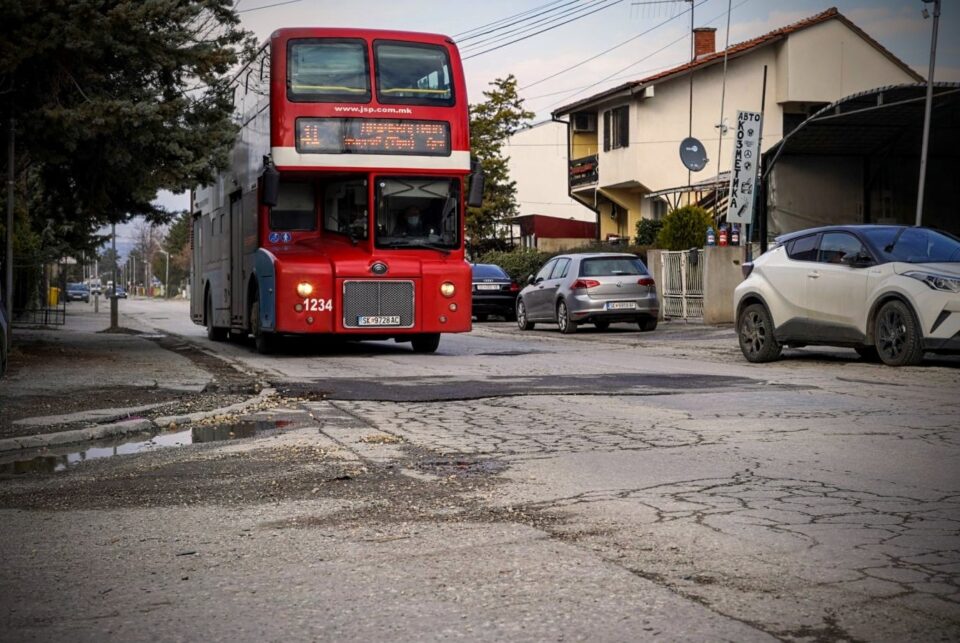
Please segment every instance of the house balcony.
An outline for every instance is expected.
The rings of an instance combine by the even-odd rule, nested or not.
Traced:
[[[568,182],[571,190],[576,190],[594,186],[598,183],[598,155],[594,155],[569,161],[568,166]]]

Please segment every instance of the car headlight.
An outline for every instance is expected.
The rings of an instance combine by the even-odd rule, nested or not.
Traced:
[[[296,289],[299,296],[305,298],[312,294],[313,290],[313,286],[308,282],[304,282],[297,283],[297,287]]]
[[[440,291],[443,296],[448,298],[453,297],[456,291],[455,285],[451,282],[443,282],[440,287]]]
[[[947,292],[960,293],[960,278],[932,273],[917,271],[904,272],[904,275],[921,281],[934,290]]]

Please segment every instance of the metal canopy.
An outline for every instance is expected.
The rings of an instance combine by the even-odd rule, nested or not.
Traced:
[[[822,109],[805,121],[767,152],[765,156],[770,159],[764,173],[768,175],[780,155],[857,156],[917,156],[920,151],[926,83],[918,83],[878,88],[847,97]],[[957,156],[960,152],[960,83],[935,83],[934,87],[930,149],[931,156]]]

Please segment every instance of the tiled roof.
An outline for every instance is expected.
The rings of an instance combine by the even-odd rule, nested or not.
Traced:
[[[896,56],[839,12],[835,6],[824,11],[750,40],[735,44],[726,49],[727,58],[737,57],[761,47],[781,40],[790,34],[831,19],[838,19],[881,53],[920,82],[925,80]],[[591,103],[610,95],[614,95],[626,90],[655,84],[669,78],[687,73],[723,61],[725,52],[719,51],[701,57],[695,60],[642,79],[629,82],[559,108],[553,112],[557,115],[569,113],[584,105]]]

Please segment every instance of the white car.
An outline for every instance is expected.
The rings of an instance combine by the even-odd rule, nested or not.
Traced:
[[[895,366],[919,364],[925,352],[960,353],[960,238],[928,228],[887,225],[853,225],[815,228],[778,237],[776,247],[742,267],[746,278],[735,290],[734,305],[740,348],[750,362],[767,362],[779,358],[783,346],[828,345],[854,348],[862,357]]]

